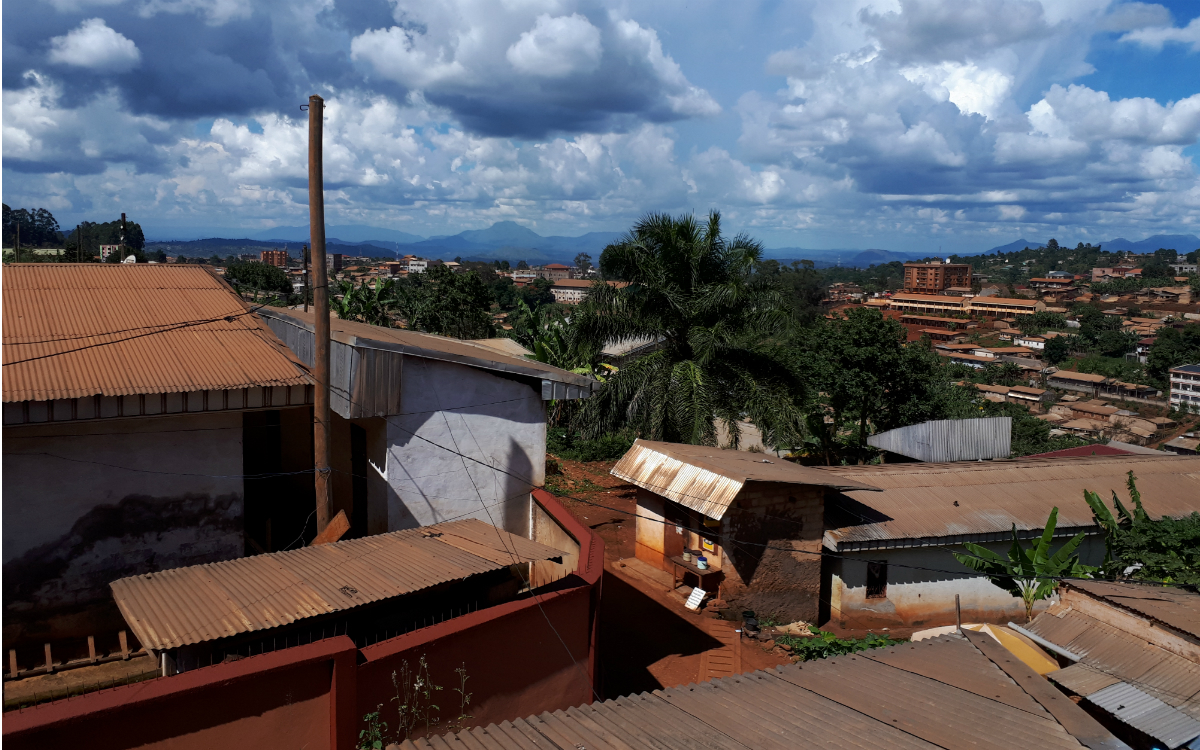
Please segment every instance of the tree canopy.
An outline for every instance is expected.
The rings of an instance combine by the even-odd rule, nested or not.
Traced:
[[[473,269],[458,274],[445,265],[430,266],[424,273],[412,274],[397,286],[398,309],[411,329],[462,339],[488,338],[493,332],[490,315],[491,297],[489,289]]]
[[[43,208],[33,209],[11,209],[7,204],[3,204],[3,246],[13,248],[19,238],[21,248],[62,247],[63,239],[58,223],[50,211]]]
[[[598,283],[572,316],[581,345],[597,350],[610,343],[635,340],[662,341],[660,347],[621,368],[579,410],[580,427],[588,437],[630,426],[647,439],[712,445],[716,439],[714,419],[725,421],[732,439],[739,438],[738,421],[747,416],[761,429],[767,442],[789,433],[799,418],[794,399],[803,387],[774,338],[786,333],[790,320],[777,286],[752,274],[753,265],[761,259],[762,245],[743,235],[728,239],[721,234],[720,213],[712,212],[703,224],[691,216],[647,215],[617,242],[605,248],[599,262],[604,277],[629,282],[623,288]]]

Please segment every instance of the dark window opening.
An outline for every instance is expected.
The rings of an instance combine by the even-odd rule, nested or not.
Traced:
[[[866,598],[886,598],[887,594],[887,562],[869,562],[867,568]]]

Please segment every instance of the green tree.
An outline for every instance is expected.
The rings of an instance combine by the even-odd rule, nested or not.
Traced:
[[[1129,569],[1133,578],[1158,582],[1191,585],[1200,584],[1200,512],[1180,519],[1165,517],[1157,521],[1150,518],[1143,507],[1133,471],[1128,471],[1126,484],[1133,507],[1132,513],[1122,504],[1114,490],[1112,497],[1115,514],[1109,510],[1097,493],[1085,489],[1084,496],[1097,524],[1105,532],[1106,554],[1101,570],[1106,578],[1124,577]]]
[[[794,261],[790,266],[786,266],[775,260],[766,260],[755,264],[755,273],[767,276],[780,287],[795,320],[807,324],[811,323],[821,312],[821,301],[824,297],[825,292],[822,275],[815,268],[815,264],[811,260]]]
[[[1060,330],[1066,328],[1067,324],[1065,314],[1045,311],[1037,311],[1033,315],[1023,316],[1018,323],[1018,327],[1024,335],[1037,335],[1049,330]]]
[[[1185,364],[1200,363],[1200,323],[1187,323],[1180,329],[1165,327],[1158,331],[1155,342],[1151,346],[1147,356],[1147,370],[1150,376],[1160,383],[1167,383],[1167,370]]]
[[[447,265],[430,266],[424,273],[410,275],[398,290],[399,308],[410,329],[462,339],[488,338],[494,333],[490,317],[491,296],[487,287],[476,272],[471,270],[456,274]]]
[[[334,294],[329,297],[331,309],[342,319],[362,322],[383,327],[391,327],[391,313],[400,306],[396,282],[392,280],[375,279],[373,286],[365,282],[356,287],[350,280],[337,281]]]
[[[1044,357],[1047,362],[1052,365],[1057,365],[1066,360],[1070,353],[1070,348],[1066,337],[1062,336],[1058,336],[1046,340],[1044,350]]]
[[[793,350],[795,366],[805,374],[810,392],[820,394],[808,407],[819,414],[822,425],[826,415],[832,418],[830,438],[837,443],[841,459],[861,458],[874,451],[865,446],[868,434],[934,419],[975,417],[968,393],[949,382],[950,372],[926,339],[906,345],[906,331],[896,320],[884,318],[878,310],[867,308],[850,308],[844,317],[827,321],[823,320],[800,336],[798,346]],[[812,420],[808,420],[810,434]]]
[[[235,262],[227,266],[225,272],[225,279],[240,290],[244,288],[254,291],[256,301],[259,292],[290,294],[292,290],[292,284],[283,270],[275,266],[256,261]]]
[[[575,256],[574,262],[580,276],[580,278],[586,278],[588,273],[592,266],[592,259],[589,253],[581,252]]]
[[[1033,619],[1033,610],[1036,602],[1047,598],[1053,591],[1057,578],[1088,576],[1097,569],[1081,564],[1075,552],[1086,536],[1082,532],[1073,537],[1051,556],[1050,550],[1057,519],[1058,508],[1054,507],[1049,515],[1041,537],[1026,550],[1021,543],[1014,523],[1012,527],[1012,542],[1007,558],[975,543],[963,543],[968,553],[952,553],[959,562],[971,569],[987,576],[989,581],[1023,601],[1028,622]]]
[[[724,420],[735,443],[739,436],[738,423],[745,416],[761,429],[768,444],[793,431],[800,418],[793,401],[804,385],[787,364],[777,339],[788,330],[788,315],[777,287],[752,276],[753,265],[761,259],[762,245],[741,234],[729,241],[721,235],[720,214],[713,211],[703,225],[692,216],[648,215],[636,223],[629,233],[603,251],[599,265],[605,277],[630,282],[624,287],[598,284],[571,316],[581,345],[597,351],[609,343],[639,339],[663,341],[659,348],[622,367],[580,408],[579,423],[586,438],[630,427],[647,439],[712,445],[716,439],[714,419]]]
[[[1100,354],[1107,357],[1122,357],[1136,346],[1137,338],[1135,334],[1122,330],[1107,330],[1100,334],[1096,343]]]
[[[517,294],[530,308],[535,309],[544,305],[554,305],[554,296],[552,290],[555,282],[544,278],[538,278],[523,287],[518,288]]]

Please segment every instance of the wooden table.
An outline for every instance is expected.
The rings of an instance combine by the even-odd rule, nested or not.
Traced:
[[[717,586],[716,597],[720,599],[722,578],[722,570],[709,568],[701,570],[693,561],[686,561],[680,556],[669,557],[669,561],[673,564],[673,580],[672,591],[676,590],[682,581],[681,567],[684,575],[688,572],[692,573],[700,579],[700,588],[708,592],[713,591],[705,583],[706,577],[715,577]]]

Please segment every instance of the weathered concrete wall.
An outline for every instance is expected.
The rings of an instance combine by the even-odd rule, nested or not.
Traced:
[[[804,621],[815,622],[818,615],[821,563],[820,552],[823,527],[824,489],[819,487],[776,483],[748,482],[738,496],[734,505],[726,512],[719,530],[722,569],[725,575],[721,595],[736,609],[748,609],[784,622]]]
[[[955,594],[960,596],[963,621],[1005,624],[1010,621],[1021,623],[1025,621],[1024,603],[962,565],[951,555],[951,551],[964,552],[961,546],[944,548],[932,547],[881,550],[845,553],[845,559],[828,559],[825,570],[830,577],[830,618],[843,626],[852,628],[907,627],[938,627],[955,624]],[[867,561],[883,561],[888,563],[886,597],[866,598]],[[1095,536],[1086,538],[1080,549],[1082,563],[1096,566],[1103,560],[1104,550],[1103,538]],[[981,545],[1005,557],[1011,543],[998,542]],[[1048,600],[1036,605],[1035,614],[1051,605]],[[1052,548],[1056,549],[1066,540],[1057,540]]]
[[[134,574],[239,557],[243,554],[242,414],[235,412],[4,428],[3,449],[3,515],[4,647],[74,638],[124,627],[107,586],[113,580]]]
[[[660,569],[669,570],[670,566],[664,559],[664,505],[665,501],[662,497],[639,487],[637,491],[637,517],[635,523],[635,557]]]
[[[560,580],[578,569],[580,544],[555,518],[547,509],[535,499],[531,504],[531,540],[567,552],[563,557],[561,563],[550,561],[535,561],[530,563],[530,587],[535,588]]]
[[[674,553],[672,544],[704,554],[711,569],[722,570],[721,597],[736,608],[753,609],[756,613],[789,622],[800,620],[815,622],[818,612],[823,504],[823,488],[800,485],[750,482],[742,490],[717,526],[706,526],[704,516],[644,489],[637,490],[636,557],[671,573],[673,566],[665,559]],[[703,549],[706,538],[714,543],[711,551]],[[672,539],[682,529],[681,540]]]
[[[525,537],[529,535],[529,491],[544,484],[546,431],[544,406],[539,392],[529,382],[456,364],[406,357],[400,415],[387,418],[388,530],[397,530],[473,516]]]

